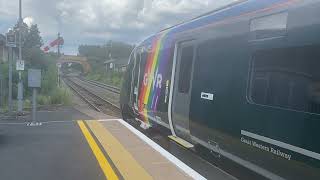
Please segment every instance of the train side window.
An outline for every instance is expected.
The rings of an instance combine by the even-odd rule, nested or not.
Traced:
[[[190,88],[191,73],[192,69],[192,64],[194,56],[194,47],[192,46],[186,46],[188,47],[183,47],[181,51],[180,67],[179,78],[178,89],[180,93],[188,93]]]
[[[320,113],[320,70],[319,72],[320,64],[320,45],[313,45],[311,46],[296,47],[264,50],[259,51],[254,54],[251,72],[251,82],[249,95],[250,99],[253,103],[301,111],[315,113]]]
[[[250,25],[250,39],[251,41],[267,39],[272,38],[282,37],[286,35],[287,29],[287,21],[288,15],[287,11],[282,13],[274,14],[262,17],[256,18],[251,20]]]

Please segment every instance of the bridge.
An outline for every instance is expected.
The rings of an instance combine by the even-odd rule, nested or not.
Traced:
[[[89,63],[88,62],[87,58],[82,56],[67,55],[63,55],[58,59],[57,63],[63,64],[66,63],[76,63],[81,64],[81,65],[83,68],[84,73],[86,74],[90,72],[91,71],[91,67]]]

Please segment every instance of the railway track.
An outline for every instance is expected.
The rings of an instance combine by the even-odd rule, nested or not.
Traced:
[[[105,97],[104,94],[106,94],[111,93],[120,95],[120,88],[118,92],[111,86],[108,85],[104,86],[102,84],[94,83],[94,81],[89,82],[83,79],[81,79],[73,77],[74,78],[64,78],[64,82],[83,100],[93,109],[99,112],[110,114],[114,116],[119,116],[120,114],[119,98],[113,98],[115,99]],[[98,87],[99,88],[94,88],[94,87]]]
[[[91,80],[86,80],[82,78],[79,78],[79,80],[80,80],[93,85],[96,86],[103,88],[107,90],[115,93],[120,94],[120,88],[115,86],[110,85],[95,81]]]

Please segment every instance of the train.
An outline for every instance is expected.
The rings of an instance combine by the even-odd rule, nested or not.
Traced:
[[[146,129],[159,126],[169,129],[173,139],[191,149],[195,145],[200,145],[219,155],[260,175],[264,178],[270,179],[319,180],[320,176],[320,91],[320,0],[242,0],[160,31],[144,40],[134,48],[130,56],[121,91],[120,103],[123,119],[136,119]]]

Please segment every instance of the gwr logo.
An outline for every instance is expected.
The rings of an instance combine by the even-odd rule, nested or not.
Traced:
[[[161,89],[162,79],[162,74],[155,74],[154,78],[153,76],[148,76],[148,73],[145,73],[144,76],[144,81],[143,79],[144,86],[147,86],[150,80],[150,82],[154,84],[152,84],[153,88],[156,84],[156,87]]]

